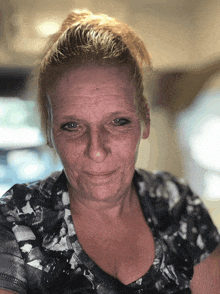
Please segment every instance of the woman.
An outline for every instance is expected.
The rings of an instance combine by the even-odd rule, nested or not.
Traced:
[[[53,38],[41,64],[39,76],[39,101],[42,117],[42,122],[51,147],[55,148],[61,159],[64,167],[64,172],[54,174],[46,180],[26,185],[15,185],[1,199],[1,243],[0,294],[19,293],[116,293],[191,293],[190,287],[194,293],[219,293],[220,285],[219,270],[219,256],[216,250],[219,241],[219,236],[199,198],[191,192],[188,186],[166,173],[161,172],[153,174],[142,170],[135,171],[135,164],[140,138],[147,139],[149,135],[149,110],[143,94],[143,70],[144,62],[150,72],[150,63],[148,54],[142,42],[128,26],[104,15],[94,15],[88,12],[71,13],[64,22],[60,30]]]

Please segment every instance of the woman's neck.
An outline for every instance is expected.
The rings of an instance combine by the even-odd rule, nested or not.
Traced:
[[[73,215],[82,216],[89,215],[93,217],[97,216],[112,219],[120,218],[121,216],[131,212],[140,205],[139,203],[136,191],[133,185],[128,189],[119,195],[113,196],[112,198],[94,199],[89,199],[83,195],[81,195],[76,191],[69,185],[69,189],[70,201],[71,211]]]

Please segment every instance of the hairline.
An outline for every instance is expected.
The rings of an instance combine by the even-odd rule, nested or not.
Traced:
[[[138,94],[138,86],[136,82],[135,78],[131,71],[128,64],[121,64],[114,61],[107,63],[103,62],[106,60],[102,59],[97,62],[95,61],[88,61],[84,63],[77,63],[61,64],[55,67],[58,68],[62,68],[61,73],[60,71],[58,75],[56,75],[55,79],[52,79],[53,83],[52,82],[53,85],[47,89],[45,93],[46,95],[46,102],[48,117],[49,119],[49,114],[48,110],[52,111],[48,109],[48,107],[51,103],[51,101],[47,101],[52,98],[50,98],[53,91],[56,91],[57,84],[61,81],[62,78],[66,77],[72,72],[80,68],[88,68],[92,66],[99,68],[117,68],[122,71],[126,70],[129,78],[133,85],[135,90],[134,99],[134,104],[136,109],[136,113],[139,118],[141,122],[146,123],[143,118],[139,112],[139,108],[140,98]],[[48,125],[48,120],[47,123]]]

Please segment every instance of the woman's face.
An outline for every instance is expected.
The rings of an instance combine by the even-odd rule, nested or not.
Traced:
[[[52,110],[52,142],[62,161],[71,189],[78,193],[85,195],[91,199],[109,199],[116,195],[119,196],[130,189],[135,166],[135,157],[141,137],[141,130],[140,121],[136,113],[134,102],[135,92],[135,88],[132,82],[127,69],[122,69],[115,67],[99,67],[90,65],[78,68],[69,72],[59,80],[54,90],[49,93]],[[143,133],[143,138],[147,138],[149,134],[149,126],[147,126]]]

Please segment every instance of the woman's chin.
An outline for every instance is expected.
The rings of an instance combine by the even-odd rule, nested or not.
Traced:
[[[84,198],[85,196],[88,200],[90,199],[94,201],[97,200],[97,201],[101,201],[109,199],[113,199],[112,200],[118,195],[121,187],[112,182],[106,182],[104,183],[100,181],[101,182],[97,182],[93,183],[93,182],[88,183],[87,181],[86,185],[81,186],[80,192],[84,191]]]
[[[126,173],[124,169],[123,172],[119,169],[115,170],[102,172],[98,172],[84,171],[77,174],[77,177],[68,177],[70,184],[71,182],[70,189],[70,195],[76,195],[81,198],[94,201],[114,201],[118,201],[118,199],[128,192],[131,187],[132,179],[133,175],[132,172],[127,172]]]

